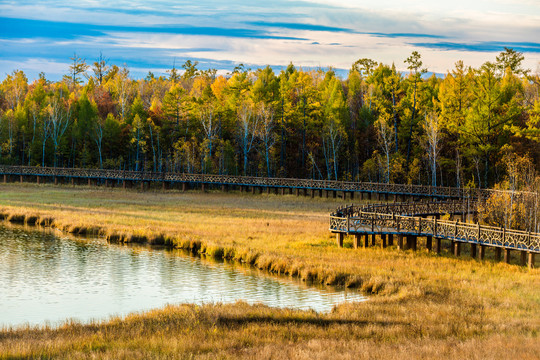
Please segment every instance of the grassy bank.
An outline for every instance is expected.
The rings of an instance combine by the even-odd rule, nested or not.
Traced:
[[[422,251],[415,252],[373,248],[355,250],[351,248],[352,239],[346,239],[346,249],[338,249],[328,229],[328,213],[344,201],[288,196],[214,193],[140,192],[117,190],[6,184],[0,186],[0,213],[10,220],[50,225],[74,233],[97,232],[116,241],[145,241],[169,244],[216,257],[224,257],[250,263],[260,268],[317,282],[350,286],[372,295],[367,303],[340,305],[331,314],[317,314],[307,311],[280,310],[243,304],[172,307],[101,324],[86,325],[70,324],[54,329],[23,329],[0,332],[0,353],[5,357],[29,356],[100,357],[166,357],[171,354],[195,354],[199,357],[276,357],[309,358],[316,357],[351,358],[364,354],[366,358],[410,357],[427,358],[446,356],[456,358],[531,358],[540,357],[540,271],[486,260],[481,262],[463,256],[458,259],[446,254],[438,256]]]

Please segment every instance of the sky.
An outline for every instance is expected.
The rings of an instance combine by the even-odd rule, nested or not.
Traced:
[[[58,0],[24,0],[8,1],[0,0],[0,80],[16,69],[23,70],[31,81],[44,71],[48,79],[57,80],[67,73],[74,53],[92,63],[102,54],[111,64],[126,65],[133,77],[144,77],[150,71],[159,77],[175,65],[178,69],[187,60],[198,61],[200,69],[214,68],[223,74],[241,63],[252,69],[269,65],[278,71],[291,63],[304,69],[333,67],[345,75],[353,62],[361,58],[369,58],[388,64],[394,63],[399,70],[406,70],[405,59],[415,50],[421,54],[425,67],[431,72],[443,74],[452,69],[456,61],[463,60],[466,65],[477,67],[487,61],[494,61],[497,54],[509,46],[525,55],[524,67],[540,72],[540,0],[421,0],[415,1],[393,0],[358,1],[334,0],[250,0],[145,1],[85,0],[76,1]]]

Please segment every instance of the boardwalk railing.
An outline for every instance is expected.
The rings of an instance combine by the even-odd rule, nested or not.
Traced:
[[[256,187],[264,187],[337,191],[388,194],[423,197],[484,199],[490,196],[495,190],[446,187],[434,187],[425,185],[392,184],[380,183],[335,181],[287,178],[272,178],[226,175],[189,174],[183,173],[109,170],[72,168],[61,168],[0,165],[0,174],[11,175],[84,179],[96,179],[120,181],[153,182],[186,183],[211,184]]]
[[[335,233],[356,234],[388,234],[422,236],[445,239],[459,242],[490,246],[536,253],[540,253],[540,234],[536,233],[454,221],[440,220],[436,218],[423,218],[419,216],[403,215],[397,213],[405,213],[419,215],[433,214],[437,211],[441,214],[449,213],[450,214],[468,210],[463,207],[459,209],[459,202],[446,203],[442,202],[425,203],[425,205],[433,205],[437,210],[429,211],[423,205],[415,210],[403,210],[403,204],[398,204],[394,210],[392,204],[377,207],[369,206],[359,208],[354,206],[340,208],[330,215],[330,230]]]
[[[370,204],[362,206],[343,206],[338,208],[331,216],[340,217],[353,217],[360,216],[361,213],[379,213],[414,216],[428,216],[446,214],[461,214],[476,213],[478,205],[476,201],[470,201],[466,200],[441,201],[433,202],[410,202],[392,203]]]

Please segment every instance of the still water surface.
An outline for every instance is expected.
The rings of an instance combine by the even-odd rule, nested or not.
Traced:
[[[298,281],[271,277],[257,271],[228,264],[209,262],[174,251],[153,250],[148,248],[111,245],[100,239],[77,239],[45,233],[41,231],[0,226],[0,327],[25,324],[57,324],[69,318],[86,321],[161,307],[167,304],[221,302],[225,303],[243,300],[252,303],[260,302],[271,306],[328,311],[335,304],[346,301],[360,301],[365,299],[358,292],[309,287]]]

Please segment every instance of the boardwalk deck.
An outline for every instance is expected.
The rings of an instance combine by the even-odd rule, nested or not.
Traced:
[[[226,175],[192,174],[183,173],[130,171],[70,168],[61,168],[0,165],[0,174],[4,175],[4,181],[9,177],[30,178],[41,179],[66,179],[70,181],[77,180],[112,182],[119,182],[158,183],[169,184],[180,183],[184,184],[228,186],[233,186],[253,188],[265,188],[286,189],[291,193],[293,189],[319,191],[319,196],[322,196],[322,191],[332,192],[332,196],[336,198],[336,192],[342,192],[345,199],[347,193],[352,199],[355,193],[379,194],[399,196],[422,197],[445,199],[451,199],[468,198],[473,199],[489,197],[495,190],[445,187],[434,187],[426,185],[391,184],[381,183],[336,181],[288,178],[272,178]]]
[[[529,267],[534,265],[534,255],[540,252],[540,234],[523,231],[487,226],[457,221],[439,220],[435,215],[452,214],[465,214],[476,208],[461,201],[456,202],[429,202],[417,204],[397,204],[369,205],[362,207],[350,206],[338,208],[330,217],[330,230],[338,235],[338,245],[342,243],[343,235],[347,234],[360,236],[365,235],[391,235],[412,237],[415,245],[417,237],[424,237],[448,240],[458,244],[465,243],[471,244],[475,250],[470,252],[476,254],[476,246],[501,248],[508,252],[505,256],[512,250],[522,251],[528,254]],[[426,218],[422,216],[435,216],[431,218]]]

